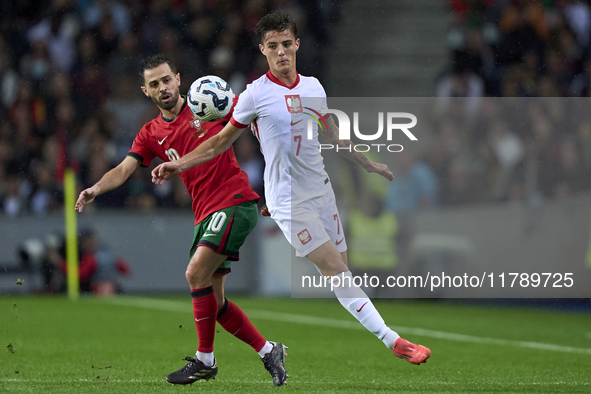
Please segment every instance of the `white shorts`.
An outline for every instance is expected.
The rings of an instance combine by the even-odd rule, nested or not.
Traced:
[[[347,246],[341,221],[338,212],[334,193],[331,187],[329,192],[319,197],[312,198],[294,206],[282,207],[275,209],[270,209],[271,216],[278,225],[287,239],[294,248],[298,257],[304,257],[328,241],[332,241],[336,246],[339,252],[343,252],[347,250]]]

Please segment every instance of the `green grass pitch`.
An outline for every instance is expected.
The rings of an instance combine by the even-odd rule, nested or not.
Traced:
[[[267,339],[284,342],[289,347],[286,368],[290,376],[286,387],[274,387],[257,354],[219,327],[214,348],[220,372],[215,380],[197,382],[191,386],[172,386],[163,379],[166,375],[184,365],[183,356],[194,354],[197,343],[189,296],[151,298],[121,297],[110,299],[85,298],[73,303],[62,297],[18,297],[0,296],[0,392],[93,393],[178,393],[199,392],[218,393],[311,392],[334,393],[414,393],[476,392],[483,393],[591,393],[591,314],[542,309],[488,306],[428,301],[401,301],[379,300],[375,302],[388,324],[406,338],[430,347],[433,355],[426,364],[416,366],[397,358],[378,340],[365,330],[334,300],[306,300],[230,297],[250,315],[253,322]]]

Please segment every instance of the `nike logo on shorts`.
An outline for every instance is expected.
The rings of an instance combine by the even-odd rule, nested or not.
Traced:
[[[344,238],[343,238],[340,240],[335,242],[337,246],[341,244],[343,242]]]

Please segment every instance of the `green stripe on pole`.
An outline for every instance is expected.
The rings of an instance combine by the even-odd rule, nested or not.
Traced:
[[[76,187],[75,182],[75,174],[72,168],[66,168],[64,175],[64,200],[65,222],[66,244],[67,278],[68,296],[70,300],[77,300],[79,297],[79,291],[80,287],[79,280],[79,272],[78,268],[79,262],[78,247],[77,224],[77,219],[75,209]]]

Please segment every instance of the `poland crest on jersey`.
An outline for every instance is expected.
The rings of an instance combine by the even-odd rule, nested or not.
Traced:
[[[296,113],[302,113],[303,111],[301,103],[300,96],[298,95],[286,95],[285,97],[288,111],[293,114]]]
[[[307,229],[304,229],[304,230],[299,233],[298,232],[298,237],[301,243],[305,245],[306,244],[311,241],[312,238]]]

